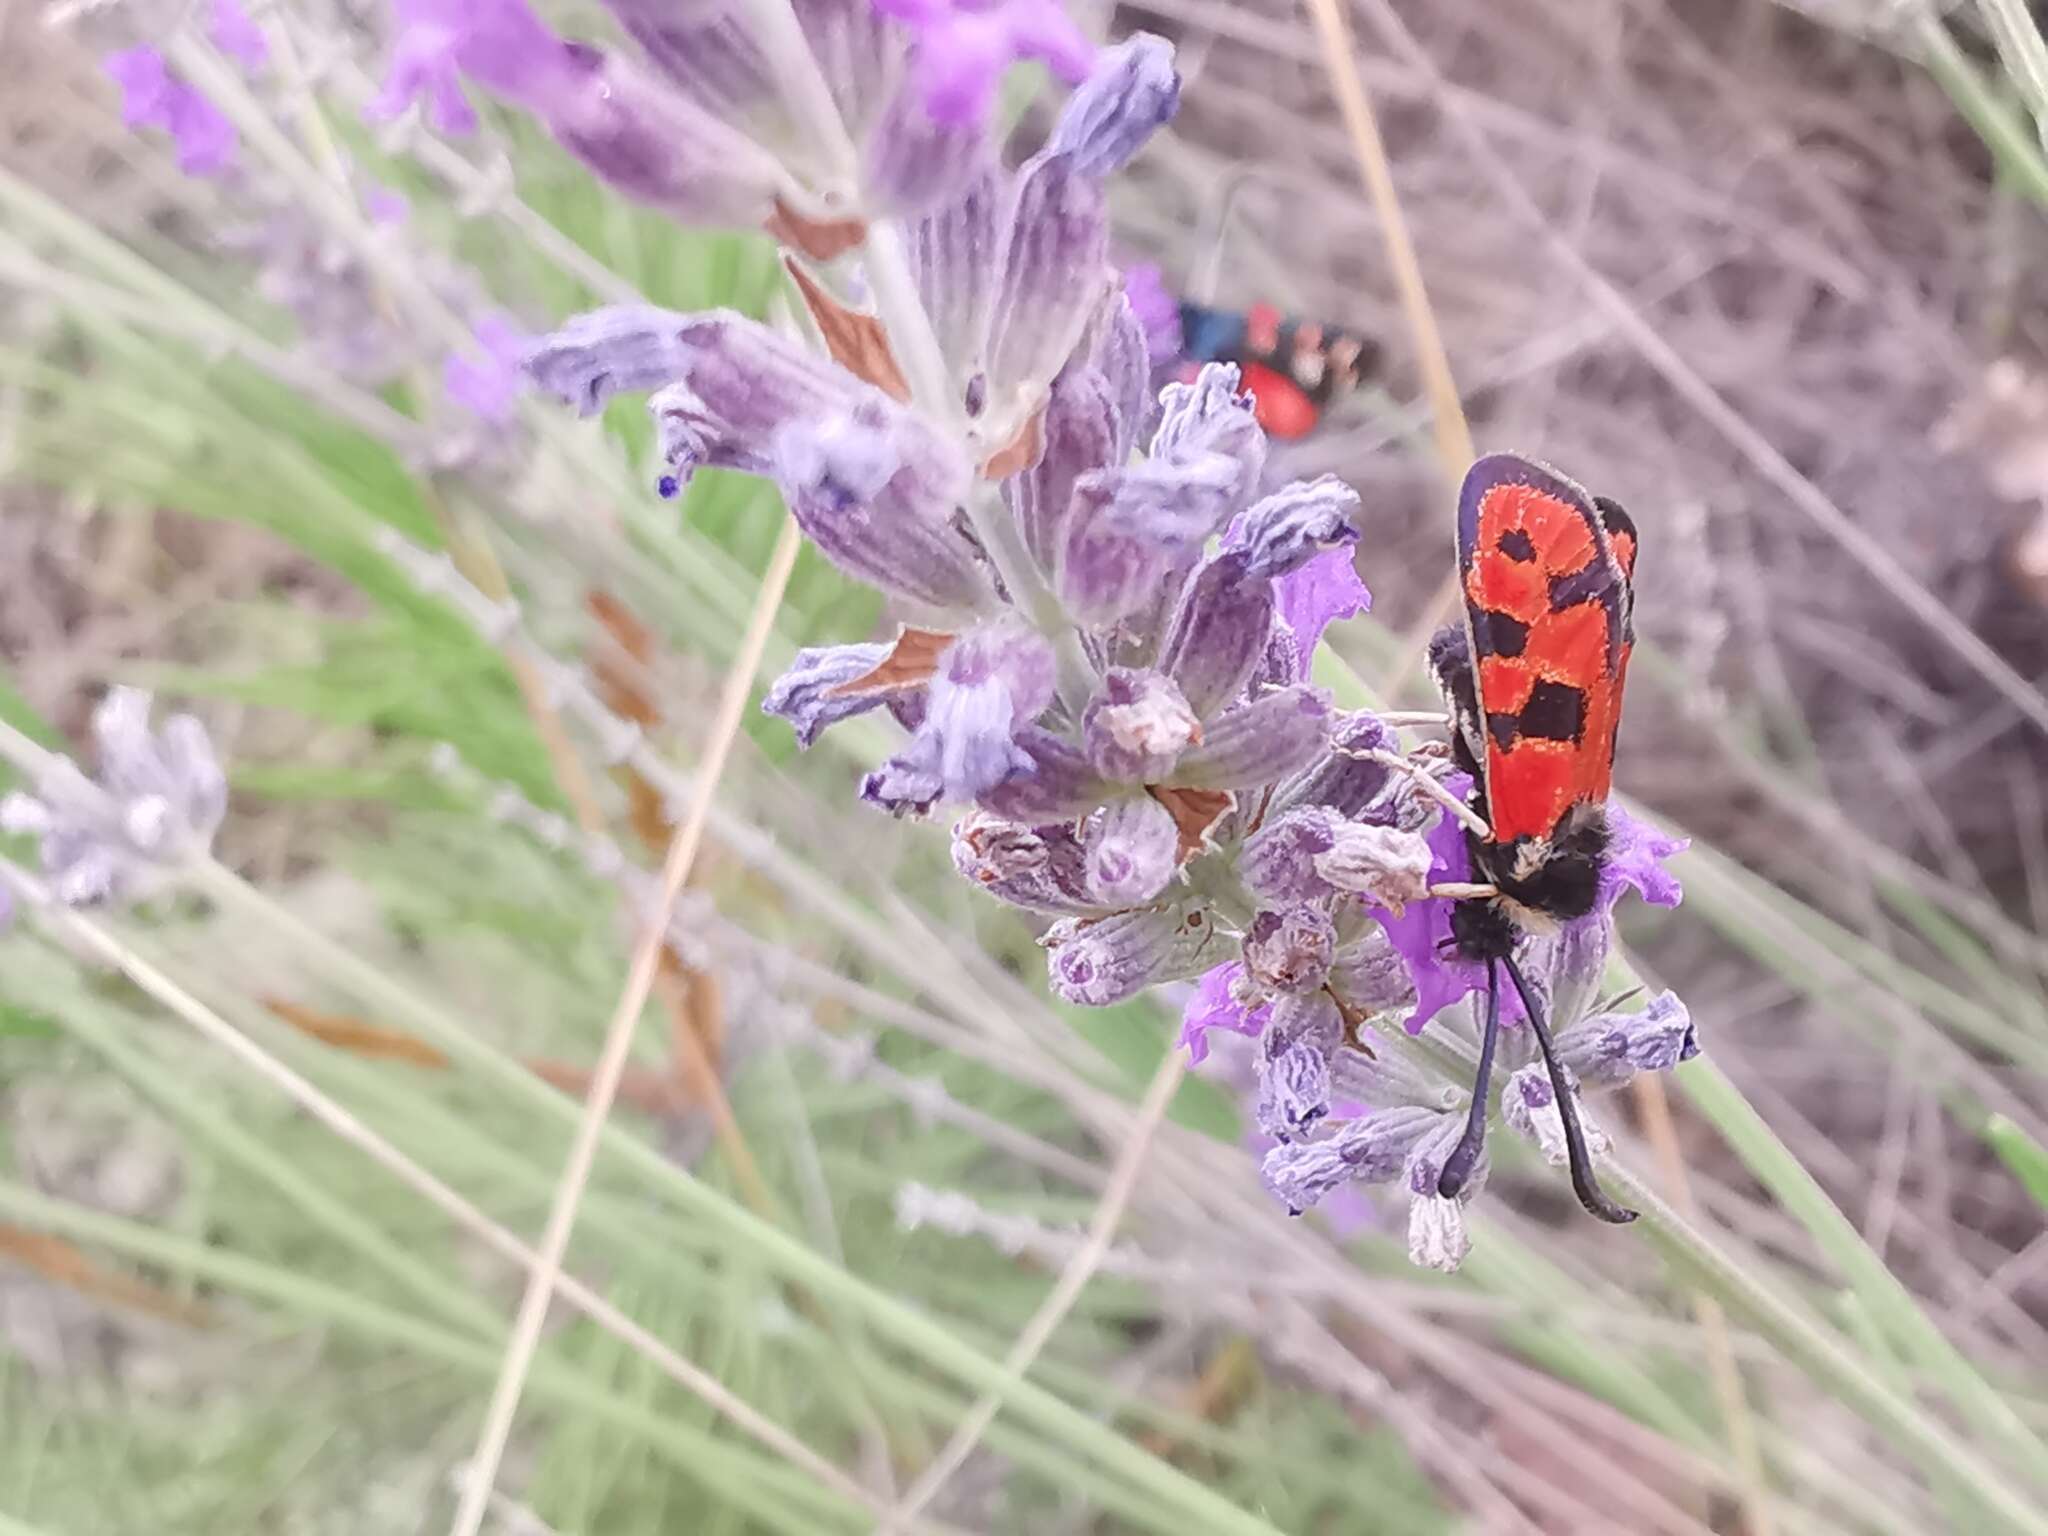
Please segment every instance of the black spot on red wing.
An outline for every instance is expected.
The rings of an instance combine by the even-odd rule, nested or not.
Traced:
[[[1503,533],[1498,540],[1496,546],[1500,553],[1512,560],[1524,563],[1533,562],[1536,557],[1536,550],[1530,534],[1525,529],[1513,528]]]
[[[1481,610],[1472,614],[1472,623],[1479,653],[1483,656],[1519,657],[1524,654],[1530,630],[1528,625],[1503,612]]]
[[[1520,734],[1531,738],[1567,742],[1578,742],[1584,728],[1585,696],[1580,688],[1544,679],[1535,685],[1518,715]]]
[[[1559,612],[1583,602],[1611,598],[1618,601],[1620,584],[1613,570],[1597,557],[1571,573],[1551,577],[1548,588],[1549,607],[1554,612]]]
[[[1488,731],[1497,746],[1504,751],[1510,748],[1522,730],[1522,716],[1512,712],[1488,712],[1487,719]]]

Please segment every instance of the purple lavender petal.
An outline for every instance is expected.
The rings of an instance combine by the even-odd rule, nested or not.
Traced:
[[[1676,877],[1662,867],[1662,861],[1690,847],[1690,838],[1670,838],[1649,824],[1630,815],[1617,801],[1607,802],[1608,849],[1599,884],[1599,911],[1611,911],[1624,889],[1633,888],[1649,905],[1675,909],[1682,900],[1682,889]]]
[[[1179,103],[1180,79],[1173,66],[1173,44],[1153,34],[1136,33],[1100,56],[1087,79],[1073,92],[1058,118],[1047,146],[1052,153],[1069,155],[1080,173],[1101,179],[1123,168],[1157,129],[1173,117]]]
[[[1207,722],[1201,743],[1184,751],[1165,782],[1177,787],[1230,790],[1269,784],[1306,768],[1327,752],[1331,711],[1328,693],[1305,684],[1269,691]]]
[[[390,119],[423,94],[428,100],[430,117],[440,131],[460,135],[474,130],[476,118],[460,86],[465,74],[501,96],[539,111],[572,73],[567,46],[522,0],[395,0],[396,28],[391,66],[383,89],[368,109],[372,119]]]
[[[649,306],[621,304],[578,314],[536,343],[525,365],[539,388],[576,408],[581,415],[595,415],[615,394],[647,392],[684,375],[693,348],[720,344],[699,322],[703,319]],[[844,380],[830,377],[814,357],[793,348],[769,354],[766,359],[792,375],[780,388],[788,403],[767,420],[779,422],[783,415],[798,408],[838,407],[851,397]],[[728,316],[727,330],[745,330],[738,316]],[[807,381],[800,376],[815,373],[821,376]]]
[[[1250,553],[1249,571],[1258,576],[1280,576],[1298,569],[1321,552],[1355,544],[1359,537],[1357,492],[1332,474],[1309,481],[1295,481],[1255,503],[1231,528],[1225,547],[1242,547]]]
[[[961,636],[943,655],[926,693],[926,717],[904,758],[936,779],[941,797],[952,800],[972,800],[1019,774],[1033,771],[1033,759],[1016,745],[1014,734],[1046,709],[1053,696],[1055,662],[1051,645],[1042,635],[1018,623],[994,623]]]
[[[664,0],[606,0],[628,34],[680,92],[735,125],[774,89],[770,66],[744,19],[723,5],[700,10],[673,5]]]
[[[1070,84],[1084,80],[1096,54],[1092,45],[1055,0],[979,0],[975,4],[950,0],[874,0],[876,13],[908,24],[917,35],[913,77],[934,120],[962,126],[976,126],[987,119],[999,78],[1012,62],[1039,59]]]
[[[837,690],[869,674],[892,654],[893,644],[877,643],[800,649],[789,668],[771,686],[761,705],[763,713],[784,719],[792,725],[800,748],[808,748],[825,729],[840,721],[869,711],[885,703],[890,690],[883,689],[847,694]]]
[[[1446,1006],[1486,988],[1486,965],[1459,957],[1451,940],[1451,898],[1428,898],[1407,903],[1398,915],[1380,906],[1368,906],[1407,965],[1416,993],[1416,1004],[1403,1023],[1409,1034],[1416,1034]],[[1427,881],[1431,884],[1466,883],[1472,879],[1465,827],[1453,816],[1441,812],[1425,838],[1433,856]],[[1501,988],[1502,1019],[1519,1020],[1526,1018],[1515,987]],[[1451,775],[1444,787],[1461,798],[1470,794],[1471,782],[1466,775]]]
[[[1246,973],[1242,962],[1232,961],[1207,971],[1185,1009],[1178,1043],[1187,1050],[1191,1066],[1201,1064],[1209,1055],[1207,1032],[1217,1027],[1252,1039],[1262,1033],[1272,1013],[1271,1003],[1248,1006],[1233,994],[1233,983]]]

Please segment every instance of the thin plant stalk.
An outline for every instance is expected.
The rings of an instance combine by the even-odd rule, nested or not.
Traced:
[[[751,621],[728,673],[688,809],[669,847],[653,912],[647,914],[624,987],[606,1031],[604,1043],[522,1301],[451,1532],[456,1536],[477,1536],[582,1198],[596,1155],[600,1130],[610,1111],[641,1012],[649,996],[665,945],[670,917],[699,852],[710,808],[753,690],[753,679],[803,541],[793,517],[786,516],[761,584]]]
[[[1145,1093],[1106,1186],[1098,1202],[1085,1241],[1061,1271],[1056,1284],[1018,1336],[1003,1363],[1006,1380],[1021,1379],[1049,1341],[1105,1258],[1137,1185],[1147,1151],[1187,1068],[1184,1053],[1169,1043]],[[897,1536],[929,1506],[949,1477],[963,1465],[1002,1405],[1000,1392],[990,1391],[977,1400],[960,1422],[953,1435],[879,1527],[875,1536]]]

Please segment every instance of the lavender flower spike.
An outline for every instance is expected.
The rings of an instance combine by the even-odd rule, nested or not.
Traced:
[[[1054,128],[1047,148],[1053,153],[1068,155],[1079,172],[1101,179],[1123,168],[1156,130],[1170,120],[1178,108],[1180,81],[1173,64],[1173,44],[1154,34],[1138,33],[1103,54],[1087,80],[1071,95]]]
[[[203,727],[193,716],[172,715],[156,733],[149,730],[150,694],[130,688],[114,688],[99,704],[91,721],[101,763],[96,785],[64,759],[43,776],[33,795],[17,792],[0,801],[0,831],[40,837],[42,865],[59,900],[70,906],[143,895],[185,860],[205,853],[226,811],[227,783]]]

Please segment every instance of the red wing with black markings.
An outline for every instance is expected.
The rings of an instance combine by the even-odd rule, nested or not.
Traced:
[[[1545,467],[1509,454],[1477,460],[1464,481],[1459,504],[1459,562],[1475,691],[1488,812],[1496,842],[1550,838],[1575,804],[1604,801],[1609,792],[1624,678],[1632,643],[1632,578],[1636,549],[1635,528],[1625,512]]]

